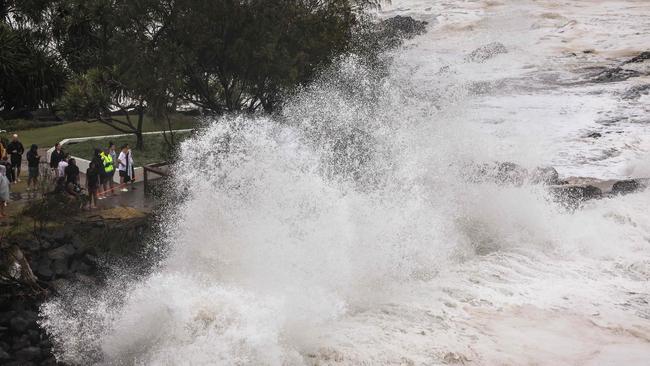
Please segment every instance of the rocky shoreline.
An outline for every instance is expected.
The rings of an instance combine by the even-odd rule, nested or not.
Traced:
[[[1,239],[4,269],[19,277],[12,283],[0,281],[1,292],[0,299],[0,365],[21,366],[57,364],[52,352],[53,346],[44,330],[39,325],[39,308],[42,303],[70,283],[85,283],[91,285],[101,284],[103,276],[102,269],[104,264],[113,260],[132,259],[142,255],[143,246],[151,230],[152,216],[133,209],[123,208],[114,208],[90,217],[70,219],[55,227],[49,227],[46,231],[10,236]]]
[[[485,164],[480,164],[469,167],[470,183],[489,182],[502,185],[520,186],[525,184],[542,185],[549,191],[554,201],[568,208],[579,208],[585,201],[629,194],[644,190],[650,187],[650,178],[641,178],[617,180],[605,180],[587,177],[575,177],[561,178],[554,167],[538,167],[530,171],[520,165],[510,162],[494,162]]]

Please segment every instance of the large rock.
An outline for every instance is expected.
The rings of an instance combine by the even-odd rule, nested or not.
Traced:
[[[400,15],[387,19],[381,22],[382,27],[387,31],[398,35],[404,38],[411,38],[418,35],[422,34],[426,32],[426,28],[427,22],[421,21],[416,20],[411,17],[407,16],[398,16]]]
[[[572,185],[568,184],[566,185],[559,185],[550,187],[550,191],[556,201],[569,207],[576,207],[585,201],[595,199],[601,198],[603,194],[602,190],[600,188],[590,185]]]
[[[52,271],[53,271],[55,275],[60,276],[66,275],[68,272],[68,261],[65,259],[57,259],[52,262]]]
[[[534,184],[553,185],[558,185],[561,183],[559,178],[559,174],[554,167],[547,166],[545,167],[538,167],[531,172],[529,179],[530,183]]]
[[[69,244],[65,244],[57,248],[48,251],[48,257],[52,260],[60,260],[65,259],[75,254],[75,249],[73,245]]]
[[[645,62],[646,61],[650,61],[650,51],[644,51],[638,55],[624,62],[624,64],[639,63]]]
[[[623,81],[632,78],[650,74],[650,51],[646,51],[630,59],[623,62],[618,66],[606,69],[597,74],[592,77],[592,81],[597,82],[614,82]]]
[[[37,347],[28,347],[20,350],[16,352],[16,359],[22,361],[30,361],[35,360],[41,357],[41,349]]]
[[[626,180],[624,181],[619,181],[614,184],[610,193],[614,195],[622,195],[636,192],[646,188],[645,184],[644,184],[637,180]]]
[[[11,358],[10,356],[4,349],[0,348],[0,363],[7,360],[10,360]]]
[[[50,280],[54,274],[51,268],[51,261],[47,258],[42,258],[38,263],[37,267],[35,269],[36,276],[43,280]]]
[[[469,62],[476,62],[481,63],[486,61],[500,54],[504,54],[508,52],[507,48],[503,44],[499,42],[495,42],[482,46],[471,52],[465,59]]]
[[[17,333],[20,334],[24,333],[29,327],[29,325],[30,325],[28,320],[21,316],[16,316],[16,317],[10,320],[10,325],[12,330]]]
[[[528,170],[519,165],[511,162],[496,162],[492,163],[487,163],[476,165],[472,165],[470,169],[474,172],[470,172],[471,180],[475,182],[491,182],[499,184],[512,185],[523,185],[528,176]]]

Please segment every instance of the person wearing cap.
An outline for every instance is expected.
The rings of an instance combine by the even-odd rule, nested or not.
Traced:
[[[10,157],[11,164],[14,180],[12,183],[20,182],[20,176],[22,160],[22,156],[25,151],[23,144],[19,141],[17,133],[12,136],[12,141],[8,144],[7,149],[9,153]]]

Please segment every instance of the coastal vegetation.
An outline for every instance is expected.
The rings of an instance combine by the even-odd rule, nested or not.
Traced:
[[[362,10],[381,3],[373,0],[287,0],[269,5],[268,1],[192,0],[31,0],[27,1],[5,1],[0,4],[0,119],[22,118],[35,109],[47,109],[55,119],[78,120],[102,124],[119,133],[134,134],[138,150],[144,147],[143,133],[150,118],[162,130],[169,128],[169,118],[181,107],[195,108],[208,115],[228,113],[273,113],[282,107],[283,97],[314,78],[321,69],[355,47],[353,35],[365,22]]]

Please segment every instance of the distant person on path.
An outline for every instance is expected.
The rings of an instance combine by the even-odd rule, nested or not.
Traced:
[[[103,189],[102,196],[108,195],[109,191],[114,196],[113,188],[114,184],[113,181],[115,170],[113,158],[110,154],[110,148],[105,151],[101,151],[102,165],[101,184]],[[110,190],[108,189],[110,185]]]
[[[53,170],[55,177],[59,177],[58,172],[58,168],[59,162],[65,159],[65,154],[62,149],[60,143],[56,143],[55,148],[51,155],[50,160],[50,168]]]
[[[0,165],[0,219],[5,218],[5,209],[10,199],[10,183],[6,176],[7,175],[6,166],[4,165]]]
[[[101,177],[104,174],[101,174],[101,166],[98,166],[96,162],[92,161],[86,171],[86,181],[89,198],[89,208],[92,209],[97,208],[98,190],[99,190]]]
[[[7,149],[9,152],[12,168],[14,180],[13,179],[12,183],[20,182],[20,176],[22,160],[22,156],[25,150],[23,145],[18,139],[18,135],[14,134],[12,137],[12,142],[8,143]]]
[[[133,180],[133,160],[131,152],[128,143],[122,146],[120,154],[118,158],[118,168],[120,176],[121,185],[125,186],[120,190],[123,192],[128,192],[128,189],[126,188],[126,184]]]
[[[27,191],[29,191],[31,186],[33,190],[36,190],[38,181],[39,173],[39,168],[41,156],[38,153],[38,147],[36,144],[32,144],[29,150],[26,155],[28,163],[28,174]]]

